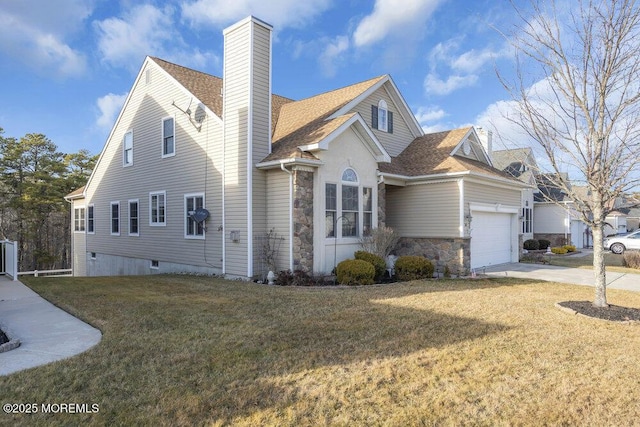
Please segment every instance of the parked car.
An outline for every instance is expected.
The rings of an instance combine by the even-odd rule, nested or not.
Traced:
[[[638,230],[629,234],[625,235],[614,236],[605,238],[604,243],[604,248],[607,249],[616,254],[622,254],[626,250],[640,250],[640,230]]]

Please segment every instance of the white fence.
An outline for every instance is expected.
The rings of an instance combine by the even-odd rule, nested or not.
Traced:
[[[11,277],[13,280],[17,280],[18,272],[18,261],[17,242],[5,240],[0,242],[1,246],[0,248],[1,268],[1,273]]]
[[[32,271],[18,272],[18,275],[33,275],[34,277],[45,276],[72,276],[72,269],[58,269],[56,270],[36,270]]]

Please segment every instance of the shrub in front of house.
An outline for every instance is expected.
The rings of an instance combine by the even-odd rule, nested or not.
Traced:
[[[429,260],[421,256],[400,256],[397,260],[395,266],[396,275],[398,279],[404,281],[432,278],[434,271],[434,266]]]
[[[568,253],[568,250],[566,248],[562,247],[552,247],[551,250],[552,253],[557,254],[564,254]]]
[[[544,239],[540,239],[538,240],[539,244],[539,249],[542,250],[546,250],[551,244],[552,243],[548,240]]]
[[[368,285],[373,284],[376,271],[374,266],[369,262],[357,259],[351,259],[349,260],[345,260],[339,263],[336,269],[337,280],[340,284],[347,285]]]
[[[381,257],[375,254],[364,251],[356,251],[354,254],[355,259],[364,261],[368,262],[374,266],[375,272],[375,279],[379,279],[382,278],[386,270],[386,264],[385,260]]]
[[[274,284],[282,286],[313,286],[321,284],[321,281],[318,279],[301,270],[296,270],[292,272],[291,270],[284,270],[279,272],[278,272],[274,280]]]
[[[564,245],[563,248],[567,250],[567,252],[576,252],[576,246],[574,245]]]
[[[538,240],[534,239],[529,239],[525,241],[524,240],[523,247],[524,249],[529,250],[539,250],[540,248],[540,244]]]
[[[629,268],[640,269],[640,251],[625,251],[623,254],[623,266]]]

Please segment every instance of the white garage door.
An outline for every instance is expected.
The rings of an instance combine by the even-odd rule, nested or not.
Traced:
[[[512,214],[490,212],[472,211],[471,240],[471,268],[478,268],[486,266],[511,262],[511,218]]]

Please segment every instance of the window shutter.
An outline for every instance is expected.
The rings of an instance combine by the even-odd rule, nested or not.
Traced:
[[[388,133],[393,133],[393,113],[390,111],[388,111]]]
[[[378,129],[378,107],[374,105],[372,105],[371,108],[372,115],[371,116],[371,125],[372,129]]]

